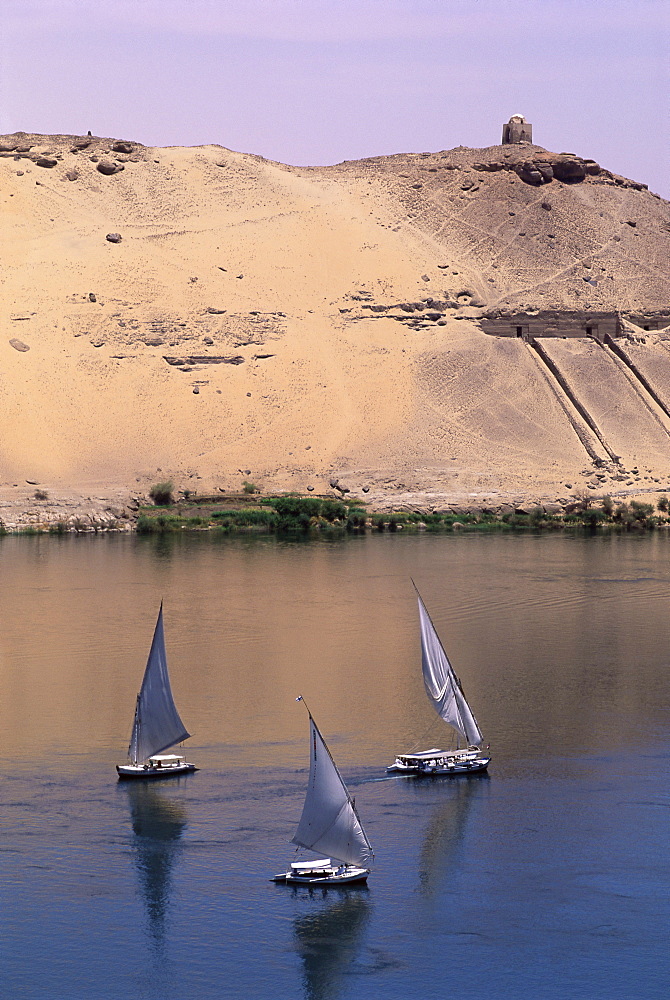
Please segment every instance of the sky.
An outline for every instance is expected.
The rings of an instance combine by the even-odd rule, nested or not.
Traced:
[[[478,147],[500,143],[502,123],[518,112],[533,124],[533,141],[555,152],[575,152],[670,197],[669,44],[670,4],[665,0],[0,0],[0,132],[86,133],[130,139],[152,146],[218,144],[294,165],[324,164],[384,154],[444,150],[460,145]]]

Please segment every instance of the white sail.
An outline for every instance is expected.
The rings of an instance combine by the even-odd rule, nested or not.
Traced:
[[[418,592],[422,653],[422,665],[424,684],[428,697],[443,720],[452,726],[464,737],[468,744],[478,744],[482,742],[483,737],[462,691],[460,683],[453,670],[428,613]]]
[[[151,647],[140,691],[137,700],[135,717],[129,750],[129,755],[133,764],[140,763],[189,737],[176,708],[171,690],[167,666],[163,625],[162,603],[161,605]]]
[[[367,867],[372,859],[372,849],[347,790],[322,736],[310,714],[310,773],[303,811],[296,833],[292,840],[296,845],[321,853],[345,864]]]

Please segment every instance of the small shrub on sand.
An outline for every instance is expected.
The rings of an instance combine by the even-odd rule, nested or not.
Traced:
[[[172,481],[166,481],[160,483],[154,484],[149,491],[149,495],[156,506],[170,506],[173,502],[173,485]]]

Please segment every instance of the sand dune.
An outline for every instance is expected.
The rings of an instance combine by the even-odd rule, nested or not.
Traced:
[[[544,155],[540,147],[502,147],[378,158],[322,168],[295,168],[215,147],[154,149],[109,139],[18,134],[0,139],[0,197],[3,207],[0,336],[0,490],[3,496],[29,495],[32,483],[70,496],[104,490],[120,500],[168,477],[182,490],[233,490],[249,479],[263,490],[333,491],[335,482],[380,504],[424,494],[456,502],[469,497],[548,496],[584,485],[594,466],[546,373],[527,344],[482,333],[477,320],[491,310],[538,309],[668,311],[670,206],[637,184],[601,171],[577,184],[527,185],[514,170],[481,167],[511,157]],[[561,348],[575,372],[577,356],[595,355],[578,377],[612,401],[603,419],[623,467],[606,469],[606,487],[625,481],[633,465],[653,483],[670,475],[670,419],[633,399],[617,410],[621,373],[598,346]],[[635,349],[666,392],[657,338]],[[111,176],[98,170],[107,162],[118,166]]]

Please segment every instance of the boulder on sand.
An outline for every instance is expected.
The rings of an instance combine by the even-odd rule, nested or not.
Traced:
[[[121,171],[124,169],[124,165],[108,159],[103,158],[96,164],[96,168],[102,175],[111,176]]]

